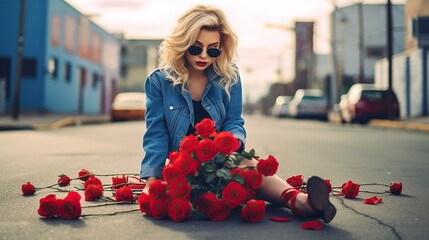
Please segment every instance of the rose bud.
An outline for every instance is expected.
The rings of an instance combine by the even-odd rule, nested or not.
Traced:
[[[402,190],[402,182],[392,182],[392,184],[391,182],[389,186],[390,192],[391,193],[397,195],[401,194]]]
[[[83,170],[79,171],[78,175],[80,180],[84,181],[88,180],[89,176],[90,178],[91,172],[86,169],[81,169]]]
[[[70,185],[70,183],[71,179],[66,175],[62,175],[58,176],[60,177],[58,180],[58,184],[60,187],[64,187]]]
[[[33,195],[35,193],[35,189],[34,184],[33,186],[30,182],[26,182],[28,183],[22,185],[21,190],[24,196],[25,195]]]

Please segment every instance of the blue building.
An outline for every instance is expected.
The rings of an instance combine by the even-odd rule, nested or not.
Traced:
[[[113,97],[117,94],[120,78],[120,43],[115,37],[104,30],[63,0],[27,0],[24,21],[24,41],[20,87],[20,111],[26,112],[74,113],[85,114],[108,114]],[[12,107],[15,82],[15,76],[17,59],[18,33],[20,18],[20,0],[1,0],[0,5],[0,27],[2,34],[0,41],[0,80],[5,81],[5,108],[9,113]]]

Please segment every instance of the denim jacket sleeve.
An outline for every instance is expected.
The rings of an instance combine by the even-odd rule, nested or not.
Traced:
[[[140,178],[146,178],[152,176],[159,178],[161,178],[163,169],[168,155],[169,143],[169,135],[163,111],[163,97],[161,79],[154,73],[147,78],[145,85],[146,99],[146,131],[143,137],[143,146],[145,154],[141,164]]]
[[[230,93],[230,97],[226,110],[226,117],[223,124],[221,131],[228,131],[232,133],[235,137],[241,141],[241,144],[245,145],[246,132],[244,126],[244,120],[242,116],[242,86],[240,77],[238,74],[238,79],[236,83],[232,85]]]

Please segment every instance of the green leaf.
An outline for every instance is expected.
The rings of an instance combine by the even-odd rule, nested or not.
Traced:
[[[217,169],[216,165],[213,163],[207,163],[203,165],[203,168],[206,173],[212,173],[216,171]]]
[[[226,180],[230,180],[231,178],[229,171],[226,170],[222,168],[223,169],[218,169],[216,172],[216,176],[220,177]]]
[[[234,174],[236,175],[232,175],[234,176],[232,177],[234,181],[238,182],[239,184],[244,185],[245,181],[243,177],[241,175],[237,174]]]
[[[212,182],[216,177],[217,176],[213,174],[209,174],[205,180],[205,183],[208,184]]]

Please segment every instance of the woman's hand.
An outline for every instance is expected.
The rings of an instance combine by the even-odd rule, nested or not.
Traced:
[[[148,177],[146,180],[146,184],[143,190],[141,191],[144,193],[149,194],[149,187],[151,183],[157,180],[157,178],[155,177]]]

